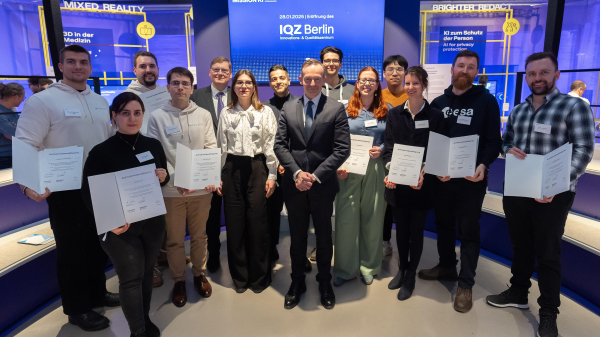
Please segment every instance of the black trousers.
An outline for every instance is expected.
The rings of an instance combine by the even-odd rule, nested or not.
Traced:
[[[279,186],[276,187],[274,192],[267,200],[267,208],[269,228],[269,232],[271,247],[271,254],[275,252],[277,248],[276,247],[279,242],[280,232],[280,227],[281,213],[284,205],[283,196],[281,185],[281,181],[282,177],[278,174],[278,178],[277,179]]]
[[[331,272],[331,262],[333,255],[332,227],[331,218],[333,211],[333,202],[336,194],[321,194],[309,191],[290,194],[288,193],[284,194],[284,198],[288,213],[288,217],[291,241],[290,254],[292,265],[292,272],[291,277],[294,282],[305,282],[305,278],[304,271],[306,262],[308,231],[311,215],[316,236],[317,262],[318,273],[316,277],[318,282],[330,282],[332,277]]]
[[[206,226],[207,240],[207,250],[209,254],[209,260],[214,258],[219,259],[220,253],[221,244],[220,240],[221,224],[221,215],[222,211],[223,197],[219,196],[216,192],[213,192],[213,196],[211,202],[211,208],[209,212],[209,215]]]
[[[79,315],[87,312],[107,293],[105,273],[108,257],[99,243],[93,214],[84,206],[81,190],[53,192],[47,199],[50,223],[55,238],[57,255],[57,274],[60,293],[62,298],[63,310],[66,315]]]
[[[12,156],[0,156],[0,170],[13,167],[12,166]],[[1,134],[0,136],[2,136]]]
[[[458,280],[458,286],[464,289],[469,289],[473,287],[480,250],[480,225],[481,209],[486,192],[487,179],[476,183],[461,179],[456,179],[446,182],[442,182],[437,179],[432,179],[433,184],[432,188],[433,200],[436,221],[436,228],[438,236],[437,245],[441,267],[454,267],[457,263],[455,250],[456,230],[458,224],[459,239],[461,243],[460,254],[461,268]]]
[[[424,239],[423,234],[427,217],[428,210],[405,207],[394,207],[394,217],[396,220],[396,236],[399,255],[400,270],[406,270],[416,272],[418,266],[422,255]],[[410,254],[410,263],[409,261]]]
[[[111,232],[107,234],[106,239],[102,240],[104,235],[99,236],[101,245],[112,261],[119,279],[119,292],[122,309],[131,331],[135,332],[144,328],[149,315],[153,282],[153,270],[165,233],[165,216],[156,217],[131,224],[130,228],[124,233],[116,235]]]
[[[386,206],[386,210],[384,219],[383,234],[383,241],[391,241],[393,223],[394,221],[393,213],[394,213],[393,209],[394,207],[392,205],[388,204]]]
[[[525,295],[531,286],[531,278],[537,261],[538,284],[540,291],[538,302],[541,308],[548,308],[556,311],[560,304],[561,268],[561,262],[560,258],[562,239],[567,217],[572,205],[575,196],[575,192],[564,192],[555,196],[551,203],[540,203],[531,198],[515,197],[503,197],[503,206],[514,251],[514,255],[511,270],[513,275],[510,282]]]
[[[228,154],[227,159],[222,171],[224,208],[226,221],[228,225],[227,236],[227,248],[229,267],[234,284],[237,289],[251,287],[254,291],[260,291],[268,287],[271,283],[269,226],[267,218],[267,207],[265,186],[268,174],[265,156],[260,154],[253,158]]]

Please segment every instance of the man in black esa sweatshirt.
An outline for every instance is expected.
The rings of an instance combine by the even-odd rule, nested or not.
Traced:
[[[495,97],[487,92],[483,86],[473,86],[472,83],[478,72],[479,60],[477,53],[467,50],[458,53],[451,69],[453,84],[445,90],[443,95],[433,100],[431,106],[443,111],[448,124],[449,137],[458,137],[478,134],[479,140],[475,174],[471,177],[450,179],[449,175],[433,181],[433,200],[438,238],[437,245],[440,258],[438,265],[431,269],[421,270],[418,275],[422,280],[459,280],[453,308],[459,312],[468,312],[472,307],[472,290],[480,247],[480,223],[481,210],[487,187],[487,173],[490,165],[498,156],[501,150],[500,117],[499,107]],[[456,269],[457,262],[455,250],[456,228],[457,221],[459,229],[461,270],[459,275]]]

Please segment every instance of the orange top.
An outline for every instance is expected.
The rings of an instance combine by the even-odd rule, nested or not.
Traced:
[[[387,88],[382,90],[382,92],[383,100],[388,103],[395,107],[405,103],[408,98],[408,96],[404,90],[397,94],[392,94]]]

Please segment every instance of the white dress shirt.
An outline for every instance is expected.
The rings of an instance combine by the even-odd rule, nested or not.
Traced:
[[[590,104],[589,100],[585,98],[578,95],[577,93],[573,92],[569,92],[568,95],[574,97],[579,98],[583,100],[589,105],[590,105]]]
[[[211,88],[212,98],[216,114],[217,114],[217,118],[219,118],[218,107],[218,99],[217,95],[219,92],[211,83]],[[224,110],[227,106],[227,95],[229,88],[227,87],[222,91],[223,93],[222,100],[224,108]]]
[[[303,98],[303,103],[304,101],[303,111],[303,115],[302,113],[304,124],[306,123],[306,111],[308,104],[309,100],[313,102],[313,124],[316,114],[317,106],[322,94],[320,91],[317,96],[312,99],[308,99],[304,93]],[[294,180],[296,180],[297,174],[303,170],[297,170],[293,175]],[[318,183],[322,183],[321,182],[316,175],[312,174]]]

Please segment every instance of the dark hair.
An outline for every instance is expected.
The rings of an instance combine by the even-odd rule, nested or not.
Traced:
[[[408,63],[406,59],[403,56],[399,55],[391,55],[384,60],[383,65],[384,72],[388,65],[392,64],[396,62],[406,70],[408,67]]]
[[[478,80],[478,83],[481,84],[487,84],[489,77],[486,75],[481,75]]]
[[[586,87],[586,84],[582,81],[580,80],[576,80],[571,84],[570,89],[571,91],[582,88]]]
[[[478,55],[476,52],[469,50],[462,50],[456,55],[452,64],[453,68],[455,66],[456,62],[459,57],[472,57],[476,58],[477,63],[477,67],[479,67],[479,64],[480,60]]]
[[[79,45],[71,45],[64,47],[60,52],[60,61],[61,65],[64,61],[64,58],[65,52],[69,51],[77,53],[84,53],[88,56],[88,61],[91,62],[90,54],[89,54],[88,50],[83,47]]]
[[[24,95],[25,92],[23,86],[20,84],[14,82],[12,83],[4,84],[0,83],[0,99],[10,98],[11,97]]]
[[[413,66],[409,68],[408,68],[405,73],[405,78],[408,74],[409,75],[417,77],[424,89],[428,87],[428,74],[426,70],[422,67],[420,66]]]
[[[167,73],[167,81],[170,85],[172,73],[173,74],[178,74],[184,76],[186,76],[190,78],[190,83],[193,84],[194,80],[194,76],[188,69],[181,67],[176,67],[172,69]]]
[[[320,59],[322,63],[324,59],[324,55],[327,53],[334,53],[338,55],[339,57],[340,62],[342,62],[343,56],[343,52],[338,48],[332,46],[328,46],[324,48],[323,48],[320,53]]]
[[[134,55],[133,64],[134,62],[134,67],[137,67],[137,58],[141,56],[146,56],[151,57],[154,59],[156,66],[158,66],[158,62],[156,56],[152,53],[147,51],[141,50]]]
[[[528,64],[534,61],[541,60],[547,58],[551,60],[551,61],[554,65],[556,70],[558,71],[558,62],[556,57],[553,53],[549,52],[540,52],[529,55],[526,59],[525,63],[525,68],[526,70]]]
[[[40,79],[42,78],[36,76],[28,78],[28,84],[31,85],[39,85],[40,83]]]
[[[228,62],[230,71],[232,69],[232,65],[230,61],[227,58],[223,57],[217,57],[213,59],[210,64],[210,67],[216,63]]]
[[[286,67],[282,65],[278,64],[277,64],[275,65],[274,65],[270,68],[268,73],[270,79],[270,73],[277,70],[281,70],[285,71],[288,77],[289,77],[289,73]]]
[[[115,112],[115,114],[120,114],[128,103],[132,101],[136,101],[140,103],[143,114],[145,112],[145,108],[142,99],[136,94],[132,92],[123,92],[115,97],[109,110],[110,118],[112,121],[112,112]],[[113,127],[117,125],[113,123]]]
[[[315,65],[319,65],[322,67],[323,71],[323,75],[325,75],[325,68],[323,64],[317,60],[315,59],[311,59],[309,58],[304,61],[301,67],[301,76],[303,76],[303,74],[302,72],[304,68]]]
[[[369,109],[373,114],[379,121],[384,120],[385,117],[388,111],[388,105],[383,99],[381,92],[381,84],[379,80],[379,73],[373,67],[367,66],[360,71],[357,77],[359,80],[361,74],[366,71],[371,71],[376,75],[377,81],[377,88],[374,94],[374,99]],[[363,106],[360,97],[360,92],[358,88],[358,82],[353,94],[348,103],[346,111],[351,119],[355,119],[362,111]]]
[[[54,83],[51,79],[47,78],[40,78],[39,80],[39,84],[40,86],[49,85]]]
[[[232,89],[234,89],[238,78],[242,75],[246,75],[250,77],[253,84],[253,88],[254,90],[251,99],[251,105],[257,110],[262,110],[263,106],[258,97],[258,88],[257,83],[254,76],[251,71],[246,69],[242,69],[237,72],[234,76],[232,80]],[[234,107],[238,104],[238,97],[234,90],[231,90],[231,102],[228,106],[230,109]]]

